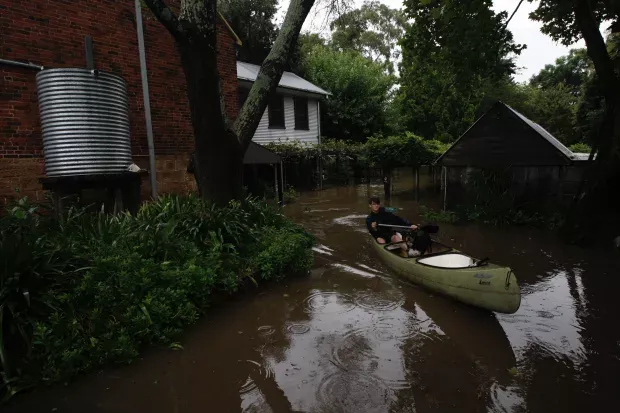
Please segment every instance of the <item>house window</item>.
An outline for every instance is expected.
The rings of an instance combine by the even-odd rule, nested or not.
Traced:
[[[295,97],[294,102],[295,130],[309,130],[308,107],[308,102],[307,98],[303,98]]]
[[[284,103],[283,97],[279,95],[275,95],[270,98],[268,106],[269,128],[285,129]]]

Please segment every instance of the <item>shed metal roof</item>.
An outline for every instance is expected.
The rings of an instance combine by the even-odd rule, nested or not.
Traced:
[[[492,111],[503,108],[522,122],[534,132],[536,136],[540,137],[550,144],[565,161],[570,163],[572,161],[583,160],[583,157],[575,154],[552,135],[541,126],[526,117],[517,111],[501,101],[497,101],[495,105],[476,120],[442,155],[438,157],[434,164],[441,164],[444,157],[454,148],[461,144],[463,139],[475,126],[489,115]]]
[[[535,130],[539,135],[545,139],[566,156],[571,159],[572,159],[573,152],[564,145],[556,138],[543,128],[543,127],[527,118],[523,115],[512,108],[508,105],[502,102],[502,104],[522,120],[529,126]]]
[[[330,95],[330,93],[291,72],[284,71],[279,83],[279,87],[296,90],[326,96]],[[248,63],[237,61],[237,75],[238,79],[253,82],[256,80],[260,69],[260,66]]]
[[[590,153],[573,153],[572,155],[572,159],[575,161],[588,161],[590,156]],[[596,154],[594,154],[593,159],[596,159]]]
[[[244,156],[243,164],[279,164],[281,160],[280,156],[265,147],[254,142],[251,142]]]

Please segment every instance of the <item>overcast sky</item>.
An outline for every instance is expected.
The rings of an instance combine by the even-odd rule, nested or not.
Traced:
[[[554,63],[556,58],[566,54],[570,48],[585,47],[582,40],[569,48],[554,42],[546,35],[540,32],[540,24],[529,19],[529,13],[536,8],[537,2],[531,3],[525,0],[511,21],[508,27],[512,32],[516,43],[528,45],[517,59],[517,66],[521,68],[515,79],[521,82],[526,81],[535,74],[547,64]],[[317,1],[318,5],[311,12],[303,27],[303,31],[322,32],[327,33],[329,29],[326,23],[325,14],[321,9],[321,3]],[[496,12],[505,11],[510,15],[518,4],[519,0],[493,0],[493,7]],[[402,8],[402,0],[379,0],[393,8]],[[280,0],[280,15],[283,16],[290,0]],[[357,6],[363,4],[363,0],[353,0]]]

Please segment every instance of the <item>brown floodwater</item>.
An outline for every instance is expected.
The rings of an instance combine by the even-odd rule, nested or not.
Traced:
[[[19,394],[2,412],[358,412],[566,412],[619,411],[620,401],[620,280],[620,265],[617,253],[566,246],[551,234],[532,229],[441,225],[440,240],[474,255],[513,267],[523,292],[520,310],[512,315],[490,314],[429,293],[394,276],[374,254],[364,224],[369,194],[380,194],[382,187],[362,185],[303,194],[295,204],[284,207],[287,214],[317,236],[314,267],[309,275],[289,279],[286,284],[270,286],[242,296],[215,309],[181,339],[183,350],[153,349],[131,365],[110,368],[77,378],[74,382]],[[419,208],[410,193],[395,194],[391,204],[402,210],[398,213],[415,221]]]

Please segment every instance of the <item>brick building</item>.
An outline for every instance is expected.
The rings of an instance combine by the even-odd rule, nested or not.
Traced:
[[[87,1],[61,0],[32,0],[26,1],[0,0],[0,59],[33,63],[47,68],[86,67],[84,39],[87,35],[93,38],[95,68],[121,75],[127,83],[130,112],[132,155],[134,162],[143,168],[148,169],[148,150],[142,91],[134,1],[92,0]],[[172,37],[147,9],[143,11],[145,43],[156,160],[156,168],[159,192],[185,192],[195,187],[193,176],[186,173],[187,161],[194,145],[184,75]],[[8,197],[15,196],[15,189],[35,200],[43,200],[43,191],[38,180],[44,173],[41,132],[35,81],[36,69],[0,64],[0,203]],[[229,116],[234,119],[238,112],[236,58],[236,45],[240,41],[222,18],[218,23],[218,66]],[[143,194],[148,194],[151,188],[146,179],[143,185]]]

